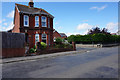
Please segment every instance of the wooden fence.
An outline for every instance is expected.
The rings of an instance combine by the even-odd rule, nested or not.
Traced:
[[[25,52],[25,34],[23,33],[12,33],[4,32],[0,32],[1,35],[2,33],[2,56],[3,58],[10,57],[24,56]]]

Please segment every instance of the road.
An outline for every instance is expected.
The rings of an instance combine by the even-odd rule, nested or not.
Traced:
[[[114,47],[110,48],[102,48],[94,49],[84,53],[71,54],[71,55],[60,56],[48,58],[39,59],[35,60],[25,61],[10,63],[3,64],[2,68],[3,72],[2,74],[3,78],[117,78],[118,76],[118,47]]]

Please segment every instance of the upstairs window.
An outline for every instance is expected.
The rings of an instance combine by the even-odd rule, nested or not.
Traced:
[[[48,28],[50,28],[50,18],[48,18]]]
[[[24,26],[29,26],[29,16],[25,15],[24,16]]]
[[[42,22],[40,23],[42,23],[42,27],[47,27],[46,24],[46,17],[44,16],[41,17]]]
[[[39,27],[39,16],[35,16],[35,27]]]

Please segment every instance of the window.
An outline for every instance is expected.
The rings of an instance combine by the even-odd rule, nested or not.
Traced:
[[[35,27],[39,27],[39,16],[35,16]]]
[[[46,34],[42,34],[42,42],[46,43],[47,37],[47,35]]]
[[[42,27],[47,27],[46,24],[46,17],[44,16],[41,17],[42,23]]]
[[[29,16],[25,15],[24,16],[24,26],[29,26]]]
[[[48,28],[50,28],[50,18],[48,18]]]
[[[35,45],[38,41],[39,43],[39,34],[35,34]]]

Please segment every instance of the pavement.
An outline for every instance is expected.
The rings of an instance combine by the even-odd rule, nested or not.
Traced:
[[[81,53],[89,51],[84,49],[82,50],[74,51],[62,52],[49,54],[40,55],[32,56],[21,57],[9,58],[2,59],[0,60],[0,64],[8,63],[15,62],[23,61],[30,60],[38,59],[45,58],[53,57],[58,56],[68,55],[72,54]]]
[[[2,77],[5,78],[118,78],[118,47],[112,47],[108,48],[103,48],[93,49],[85,52],[72,54],[71,52],[70,55],[58,56],[43,58],[38,59],[30,60],[15,62],[8,63],[4,64],[2,64]],[[68,53],[69,55],[69,52]]]

